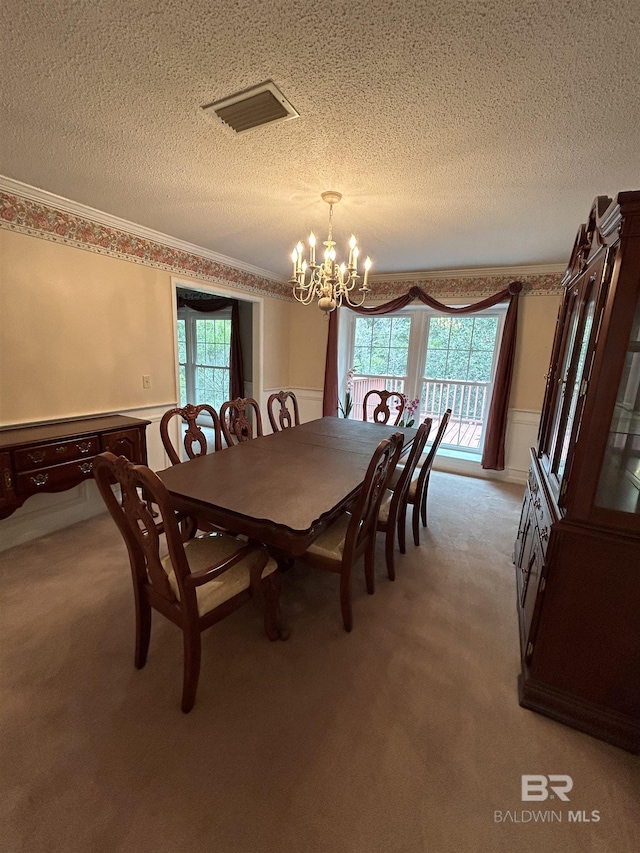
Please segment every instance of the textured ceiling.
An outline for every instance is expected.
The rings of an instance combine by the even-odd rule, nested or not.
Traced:
[[[578,227],[595,195],[640,188],[640,5],[637,1],[527,2],[508,0],[350,0],[305,0],[170,0],[5,0],[0,9],[0,173],[287,277],[290,248],[312,228],[324,239],[328,209],[318,196],[329,188],[345,194],[335,211],[336,237],[344,240],[353,229],[364,252],[374,257],[376,273],[521,264],[566,262]],[[199,108],[207,103],[272,78],[301,116],[239,135]]]

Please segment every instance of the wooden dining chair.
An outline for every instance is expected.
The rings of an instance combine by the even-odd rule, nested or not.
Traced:
[[[273,432],[277,432],[300,424],[298,405],[296,396],[292,391],[282,391],[270,395],[267,402],[267,408],[270,424]],[[277,414],[277,419],[273,409],[277,401],[279,408]],[[293,410],[293,414],[288,407],[289,400]]]
[[[374,592],[374,567],[376,526],[380,503],[384,494],[390,477],[398,461],[403,445],[402,433],[395,433],[389,438],[381,441],[372,456],[363,483],[352,511],[343,513],[312,543],[300,559],[319,569],[340,574],[340,599],[344,630],[351,632],[353,624],[352,601],[352,572],[355,561],[364,554],[367,589],[370,594]]]
[[[396,398],[398,402],[396,409],[397,415],[392,425],[397,425],[402,417],[406,403],[405,396],[400,392],[381,390],[372,390],[366,393],[363,402],[363,421],[368,421],[368,410],[371,399],[371,404],[376,403],[377,399],[377,404],[372,414],[372,421],[379,424],[387,424],[391,416],[391,410],[389,406],[389,401]]]
[[[399,513],[398,526],[398,534],[399,546],[401,553],[405,553],[405,530],[407,506],[412,504],[412,527],[415,546],[420,545],[419,532],[419,523],[421,515],[423,527],[427,527],[427,497],[430,475],[435,457],[444,435],[451,415],[451,409],[447,409],[442,418],[432,445],[425,457],[421,459],[413,474],[405,499]]]
[[[263,435],[262,419],[259,405],[254,398],[237,398],[226,402],[220,407],[220,417],[222,432],[228,447],[244,442]],[[255,419],[255,429],[248,417],[251,410]]]
[[[185,452],[190,459],[207,454],[209,448],[206,436],[197,420],[204,411],[211,418],[214,437],[214,450],[218,451],[222,449],[220,419],[214,408],[207,404],[197,405],[188,404],[184,407],[175,407],[164,413],[160,422],[160,432],[163,445],[172,465],[178,464],[182,461],[171,439],[170,432],[171,421],[175,418],[181,418],[180,426],[187,425],[183,438]]]
[[[404,506],[411,483],[412,477],[428,439],[432,424],[432,419],[427,418],[418,428],[407,459],[403,467],[397,467],[391,476],[389,486],[384,493],[380,506],[377,523],[377,532],[385,532],[385,556],[388,576],[391,581],[395,580],[395,567],[394,558],[396,534],[400,512]]]
[[[149,645],[152,611],[156,609],[183,631],[184,663],[182,711],[188,713],[194,705],[199,676],[201,655],[201,633],[252,598],[264,601],[264,623],[267,636],[272,640],[287,636],[279,622],[277,567],[264,547],[242,541],[221,531],[184,541],[178,525],[181,518],[175,511],[166,488],[158,476],[146,466],[132,464],[125,457],[106,452],[96,456],[93,463],[93,473],[103,499],[127,546],[133,583],[136,623],[135,666],[140,670],[145,664]],[[160,523],[155,521],[149,510],[147,495],[159,509]],[[161,557],[161,532],[166,536],[167,557]],[[114,482],[120,486],[121,500],[117,498],[112,489]]]
[[[160,422],[160,434],[163,445],[172,465],[182,464],[182,460],[172,441],[171,436],[172,421],[180,417],[180,429],[185,423],[187,427],[183,437],[183,446],[189,459],[206,455],[209,450],[207,438],[197,419],[204,412],[211,418],[214,437],[213,446],[215,451],[220,451],[222,447],[220,419],[215,409],[207,404],[201,404],[197,406],[188,403],[186,406],[173,408],[164,413]],[[180,526],[183,536],[192,535],[198,530],[209,532],[221,529],[206,520],[196,517],[184,519]]]

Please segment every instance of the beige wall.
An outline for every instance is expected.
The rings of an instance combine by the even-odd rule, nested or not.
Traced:
[[[171,404],[176,400],[171,274],[164,271],[13,232],[0,230],[0,425],[22,423]],[[264,299],[264,381],[284,387],[289,384],[289,303],[280,300]],[[142,388],[142,375],[151,375],[151,389]]]
[[[289,360],[290,342],[289,337],[291,304],[283,300],[268,299],[264,302],[263,350],[264,354],[263,377],[263,386],[265,390],[281,389],[289,387]]]
[[[290,334],[291,338],[289,374],[291,387],[322,390],[324,385],[324,376],[328,327],[328,320],[323,313],[314,305],[305,306],[298,303],[292,303],[290,319],[291,325]]]
[[[518,338],[510,403],[510,407],[515,409],[541,411],[545,386],[545,375],[548,371],[557,316],[561,299],[560,295],[541,296],[525,296],[520,299],[519,311]]]

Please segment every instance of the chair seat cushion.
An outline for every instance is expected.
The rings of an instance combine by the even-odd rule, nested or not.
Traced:
[[[387,489],[382,499],[378,515],[378,521],[384,523],[388,523],[391,503],[393,496],[393,490]]]
[[[324,531],[320,535],[307,549],[308,553],[338,561],[342,560],[347,530],[351,517],[350,513],[344,513]]]
[[[254,553],[247,556],[220,576],[196,588],[198,612],[201,617],[250,586],[250,572],[252,567],[261,556],[261,552],[257,548]],[[200,571],[222,561],[247,544],[226,533],[211,533],[204,536],[197,537],[184,543],[185,552],[191,573]],[[161,560],[176,598],[180,598],[177,580],[169,556]],[[275,571],[277,567],[276,562],[270,558],[262,573],[263,578]]]
[[[417,485],[417,481],[420,475],[420,468],[416,467],[412,476],[408,494],[409,503],[415,499]],[[394,471],[390,481],[390,485],[392,489],[396,486],[400,477],[404,470],[404,465],[399,464]]]

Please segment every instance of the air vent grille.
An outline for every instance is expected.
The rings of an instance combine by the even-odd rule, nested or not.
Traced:
[[[271,80],[267,82],[220,100],[202,108],[205,112],[213,113],[234,130],[239,133],[270,123],[298,117],[297,112]]]

